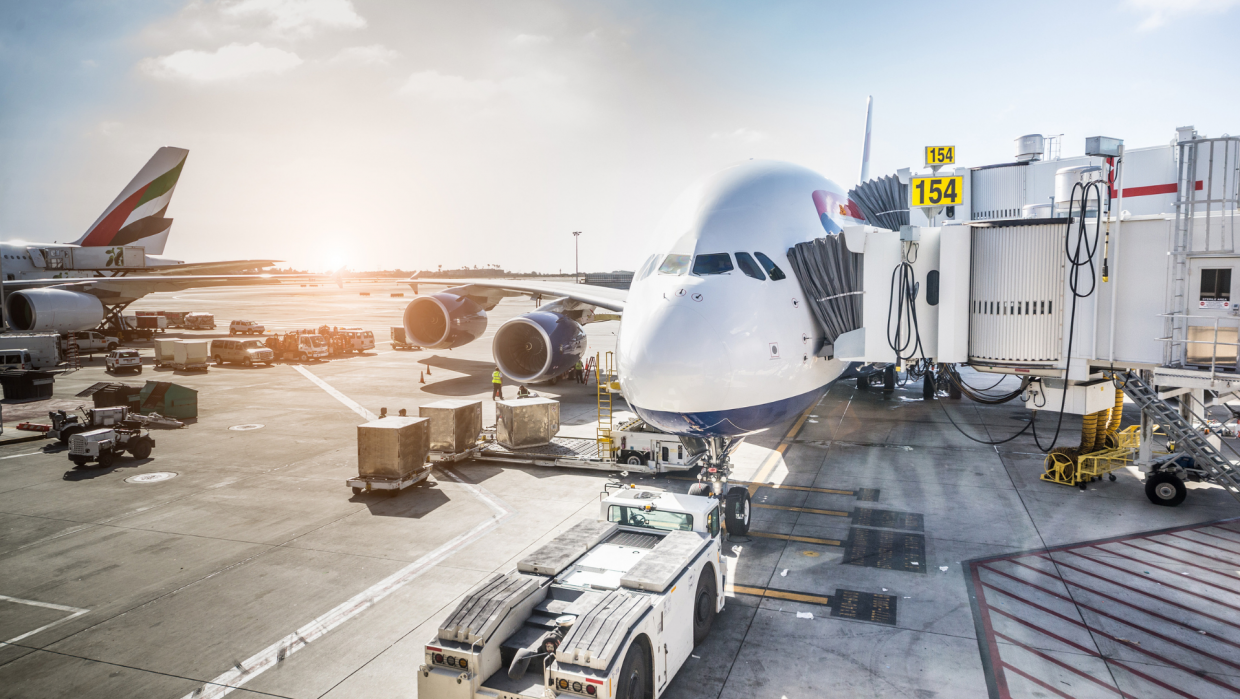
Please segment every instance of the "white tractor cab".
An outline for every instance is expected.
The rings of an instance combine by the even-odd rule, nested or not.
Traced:
[[[62,445],[67,445],[70,437],[74,434],[98,428],[119,425],[128,418],[129,408],[121,406],[87,409],[80,405],[75,412],[67,412],[63,410],[52,411],[48,413],[53,426],[47,435],[51,438],[59,440]]]
[[[93,461],[101,468],[107,468],[112,466],[116,458],[127,452],[138,460],[148,458],[156,443],[147,430],[138,423],[123,419],[111,427],[75,433],[68,438],[69,451],[68,458],[77,466],[84,466]],[[124,417],[128,417],[127,409],[122,407],[125,412]]]
[[[612,439],[617,448],[616,457],[618,463],[635,466],[653,464],[660,467],[656,470],[690,469],[696,460],[678,436],[666,433],[649,426],[639,418],[634,418],[621,424],[612,431]]]
[[[581,521],[518,563],[516,570],[494,576],[474,588],[441,624],[436,637],[427,644],[417,680],[420,699],[514,699],[568,697],[636,697],[658,699],[692,650],[708,636],[716,613],[723,609],[725,577],[721,559],[720,503],[716,499],[613,484],[603,493],[599,521]]]

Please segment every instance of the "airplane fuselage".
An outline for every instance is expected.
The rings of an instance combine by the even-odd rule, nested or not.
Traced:
[[[116,259],[114,248],[87,247],[71,244],[60,244],[16,242],[0,242],[0,271],[5,281],[88,278],[111,275],[119,272],[140,273],[143,269],[160,268],[184,264],[183,262],[159,255],[143,254],[140,266],[132,258],[129,264],[108,264]],[[63,255],[59,259],[62,266],[56,267],[54,252]],[[82,254],[74,255],[80,251],[88,256],[85,260]],[[36,260],[36,256],[43,258]]]
[[[793,417],[815,403],[828,385],[843,373],[848,363],[816,356],[824,340],[786,255],[790,247],[862,222],[848,206],[846,192],[811,170],[783,163],[748,161],[729,168],[694,186],[679,199],[658,229],[659,248],[636,273],[627,298],[617,340],[618,378],[627,401],[638,415],[652,425],[675,434],[699,436],[735,436],[765,429]]]

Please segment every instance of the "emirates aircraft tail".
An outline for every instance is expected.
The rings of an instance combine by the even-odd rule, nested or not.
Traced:
[[[187,148],[161,147],[81,238],[73,243],[86,247],[125,245],[143,246],[147,254],[158,255],[163,253],[173,219],[164,216],[188,154]]]

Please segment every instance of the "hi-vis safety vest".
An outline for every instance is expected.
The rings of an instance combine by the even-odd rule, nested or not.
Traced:
[[[493,372],[492,383],[495,384],[501,384],[502,382],[501,374],[498,370]]]

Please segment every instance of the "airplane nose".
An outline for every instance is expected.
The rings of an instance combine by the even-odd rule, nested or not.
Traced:
[[[667,301],[657,305],[645,321],[634,325],[641,331],[639,336],[628,329],[622,329],[618,344],[619,376],[626,401],[640,409],[683,413],[717,410],[725,406],[728,396],[727,377],[731,374],[732,362],[721,328],[713,327],[698,310],[684,302]]]

